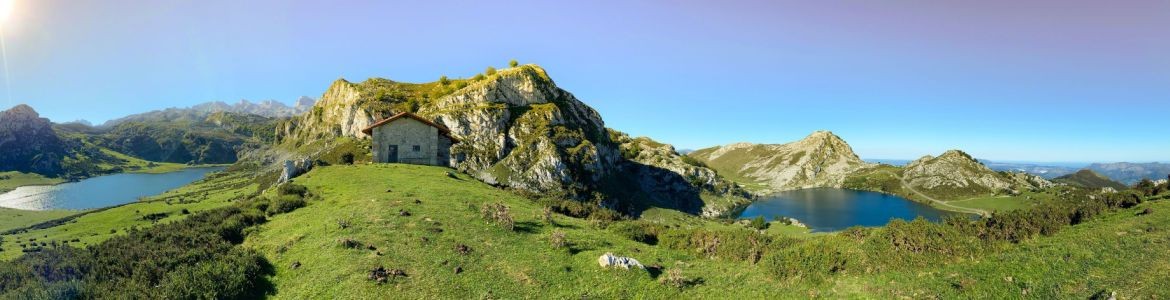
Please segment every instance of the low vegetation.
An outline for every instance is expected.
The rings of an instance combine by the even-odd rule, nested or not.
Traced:
[[[147,209],[153,204],[182,197],[175,194],[79,217],[88,224],[101,216],[133,228],[116,227],[118,233],[65,244],[66,233],[110,230],[97,221],[91,230],[72,223],[5,236],[5,248],[43,242],[48,246],[0,265],[1,290],[15,295],[35,291],[62,298],[108,295],[115,283],[125,284],[129,295],[154,298],[273,296],[277,298],[364,297],[453,298],[515,298],[535,294],[555,298],[747,298],[751,297],[908,298],[996,298],[1008,295],[1047,298],[1084,298],[1106,291],[1126,298],[1167,297],[1166,292],[1148,284],[1170,279],[1165,270],[1170,254],[1162,250],[1170,238],[1170,202],[1162,201],[1168,193],[1160,184],[1109,195],[1075,188],[1023,207],[979,219],[953,218],[940,222],[894,220],[882,228],[853,228],[830,234],[810,234],[793,226],[761,219],[713,221],[666,209],[647,210],[637,220],[579,202],[515,193],[491,187],[460,173],[450,177],[444,168],[406,165],[337,165],[320,167],[294,181],[256,194],[255,185],[228,172],[180,190],[186,196],[214,186],[233,197],[188,201],[166,210]],[[601,269],[596,258],[607,252],[637,258],[646,270]],[[96,261],[119,265],[106,247],[129,248],[126,257],[148,262],[135,269],[93,266]],[[206,245],[187,245],[172,239],[211,239]],[[144,252],[191,259],[142,258]],[[142,221],[142,216],[165,213],[157,222]],[[168,248],[169,244],[184,245],[188,250]],[[306,204],[285,206],[281,201]]]

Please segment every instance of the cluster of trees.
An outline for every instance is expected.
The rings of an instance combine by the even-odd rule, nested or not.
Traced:
[[[243,242],[248,228],[266,222],[266,217],[273,214],[290,211],[299,205],[288,205],[285,201],[304,202],[303,197],[309,193],[302,186],[286,185],[279,188],[280,199],[273,201],[260,197],[241,201],[230,207],[211,210],[192,215],[184,220],[155,226],[148,229],[132,229],[126,234],[83,249],[65,246],[27,254],[12,262],[0,262],[0,298],[22,296],[26,298],[67,299],[81,298],[102,299],[132,298],[137,299],[227,299],[258,298],[271,291],[271,286],[264,277],[273,273],[272,267],[260,253],[236,246]]]

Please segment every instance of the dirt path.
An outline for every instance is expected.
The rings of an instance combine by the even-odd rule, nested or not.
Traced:
[[[990,216],[990,214],[986,211],[979,209],[963,207],[953,205],[944,201],[939,200],[929,196],[917,190],[907,183],[904,178],[900,176],[895,176],[898,177],[903,187],[916,194],[930,201],[947,209],[954,211],[968,213],[975,213],[985,217]],[[969,199],[964,199],[958,201],[971,200]]]

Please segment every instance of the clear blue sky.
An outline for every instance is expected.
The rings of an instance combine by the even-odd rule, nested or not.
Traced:
[[[510,58],[545,66],[557,83],[600,111],[610,127],[692,149],[735,142],[780,143],[798,139],[816,129],[832,130],[847,140],[865,158],[912,158],[958,148],[987,159],[1043,161],[1170,161],[1170,1],[866,1],[539,1],[506,3],[494,1],[208,1],[16,0],[15,12],[3,25],[12,90],[0,94],[6,104],[27,103],[55,121],[86,119],[96,123],[133,113],[216,100],[269,99],[290,102],[303,95],[318,97],[335,78],[362,80],[373,75],[403,81],[432,81],[440,75],[470,76],[490,65],[503,66]]]

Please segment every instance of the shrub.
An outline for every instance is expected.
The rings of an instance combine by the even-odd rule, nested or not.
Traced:
[[[490,66],[485,70],[485,74],[488,76],[495,75],[497,72],[497,70],[493,67]]]
[[[608,227],[610,231],[631,240],[652,245],[658,244],[658,235],[667,229],[663,225],[642,221],[627,221],[625,222],[618,222]]]
[[[513,68],[518,66],[519,65],[517,60],[513,59],[514,60],[510,60],[508,64],[510,66],[508,67],[513,67]]]
[[[295,195],[284,195],[279,197],[268,206],[266,211],[269,216],[290,212],[306,205],[304,199]]]
[[[472,79],[477,81],[482,80],[486,78],[483,74],[476,74]]]
[[[749,224],[749,227],[759,230],[764,230],[768,228],[769,227],[769,223],[767,222],[763,216],[758,216],[755,218],[753,218]]]
[[[550,236],[550,243],[553,249],[558,249],[563,248],[567,246],[566,235],[564,231],[558,230],[554,230]]]
[[[684,276],[680,268],[675,267],[667,270],[664,275],[658,280],[661,284],[678,289],[683,289],[697,284],[702,281],[698,279],[691,279]]]
[[[304,197],[307,193],[307,187],[300,185],[292,183],[286,183],[279,186],[277,191],[278,195],[295,195],[300,197]]]
[[[852,268],[857,262],[850,260],[860,256],[849,240],[833,236],[827,236],[822,238],[813,239],[791,248],[769,254],[763,260],[765,271],[778,279],[803,279],[818,282],[828,276],[843,273]]]
[[[447,85],[451,82],[450,81],[446,75],[442,75],[441,77],[440,75],[439,81],[438,81],[440,85]]]
[[[508,207],[502,203],[486,203],[481,206],[480,211],[483,219],[489,223],[493,223],[509,231],[514,230],[514,221],[510,214]]]

